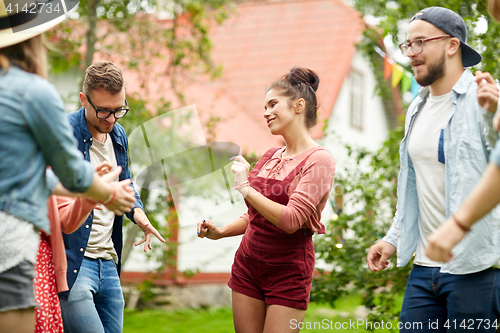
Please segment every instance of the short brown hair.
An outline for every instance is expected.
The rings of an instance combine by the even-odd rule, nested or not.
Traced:
[[[111,61],[101,61],[93,64],[87,68],[83,84],[82,92],[86,95],[95,90],[104,90],[112,94],[120,93],[125,85],[121,70]]]
[[[11,64],[19,66],[23,70],[30,73],[36,74],[45,78],[47,78],[47,71],[46,48],[45,50],[43,35],[38,35],[29,39],[14,45],[8,46],[0,49],[0,67],[6,71],[8,71]]]

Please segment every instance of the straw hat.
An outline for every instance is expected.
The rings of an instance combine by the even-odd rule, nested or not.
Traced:
[[[38,35],[48,30],[63,21],[66,17],[64,5],[63,1],[59,1],[47,2],[39,6],[37,0],[0,0],[0,48],[2,48],[16,44]]]

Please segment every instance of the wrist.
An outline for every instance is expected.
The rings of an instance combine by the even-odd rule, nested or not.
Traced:
[[[219,228],[220,233],[220,237],[218,239],[226,237],[226,226],[222,226],[224,227]]]
[[[250,184],[248,180],[246,181],[245,181],[235,186],[234,186],[233,190],[237,190],[241,193],[240,189],[242,189],[242,188],[250,186]]]
[[[463,231],[466,233],[468,233],[470,230],[471,232],[471,227],[464,223],[463,223],[461,219],[457,219],[457,218],[454,213],[451,217],[457,227],[458,227]]]
[[[113,188],[113,193],[112,191],[111,195],[104,201],[100,203],[106,206],[109,205],[111,205],[115,200],[117,195],[117,191],[116,188]]]

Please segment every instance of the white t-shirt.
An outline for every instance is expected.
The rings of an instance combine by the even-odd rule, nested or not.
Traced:
[[[100,258],[108,260],[112,259],[118,264],[118,257],[113,245],[112,236],[113,225],[115,217],[114,213],[103,206],[103,210],[94,210],[93,224],[85,253],[85,256],[96,259]],[[110,136],[106,133],[106,140],[104,144],[92,137],[92,144],[89,151],[91,164],[95,167],[107,160],[112,166],[113,171],[117,167],[117,163],[114,148]]]
[[[442,131],[446,126],[452,104],[451,93],[438,96],[430,95],[416,117],[409,139],[408,151],[416,174],[416,181],[419,209],[419,238],[414,263],[430,267],[440,267],[441,263],[433,261],[425,255],[425,248],[428,243],[428,237],[434,231],[446,220],[444,147],[439,145]]]

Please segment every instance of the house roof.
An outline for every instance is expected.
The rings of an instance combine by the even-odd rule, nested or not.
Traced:
[[[218,142],[222,138],[253,149],[257,153],[262,153],[270,146],[283,140],[271,135],[263,119],[265,90],[274,80],[287,73],[294,66],[308,67],[316,71],[320,78],[318,97],[320,105],[318,124],[313,130],[313,137],[317,139],[322,137],[322,120],[329,119],[338,94],[345,77],[349,72],[352,59],[356,51],[355,44],[359,39],[365,25],[357,11],[340,0],[283,0],[271,1],[248,2],[236,5],[235,10],[223,24],[214,28],[211,34],[214,49],[212,55],[215,62],[223,65],[222,79],[208,85],[226,99],[231,101],[238,109],[231,108],[219,110],[223,114],[232,115],[232,122],[237,126],[228,129],[218,137]],[[260,130],[255,133],[244,135],[249,129],[262,128],[265,134]],[[241,136],[246,136],[243,143]]]
[[[223,66],[222,77],[214,81],[202,76],[182,88],[187,104],[195,104],[202,122],[206,126],[208,119],[220,119],[212,123],[211,129],[204,125],[205,134],[208,139],[236,143],[247,153],[254,152],[261,156],[268,148],[284,145],[283,137],[271,134],[263,118],[265,89],[276,79],[287,73],[294,66],[306,67],[314,70],[320,76],[320,84],[317,92],[319,105],[318,124],[312,130],[313,139],[322,138],[323,121],[330,118],[338,94],[346,76],[350,70],[350,65],[356,51],[355,44],[361,36],[364,26],[360,13],[340,0],[260,0],[252,2],[237,3],[227,19],[222,25],[213,27],[210,36],[213,46],[212,57],[215,63]],[[148,102],[163,99],[175,101],[175,95],[171,89],[166,73],[161,69],[165,67],[164,59],[156,59],[157,73],[143,71],[139,74],[122,66],[129,91],[148,96]],[[150,87],[145,91],[141,85],[140,75],[147,75]],[[168,26],[172,22],[159,20],[157,24]],[[185,106],[175,102],[171,105],[178,107]],[[104,58],[110,57],[103,53]]]

